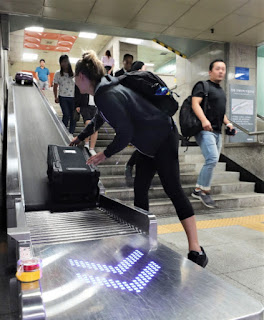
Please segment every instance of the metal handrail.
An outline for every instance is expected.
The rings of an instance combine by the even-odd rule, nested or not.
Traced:
[[[264,121],[264,116],[263,116],[259,114],[257,114],[257,117],[260,119]]]
[[[235,127],[239,129],[243,132],[250,136],[254,135],[258,135],[256,136],[264,134],[264,131],[255,131],[251,132],[241,126],[234,122],[235,121],[230,120],[230,121]]]

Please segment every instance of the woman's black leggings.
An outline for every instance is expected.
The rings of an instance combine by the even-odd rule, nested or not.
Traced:
[[[136,163],[137,161],[138,154],[139,154],[141,153],[137,150],[135,150],[128,161],[126,165],[129,166],[133,167]]]
[[[136,174],[134,184],[134,191],[135,195],[134,200],[134,205],[145,210],[149,211],[149,204],[148,191],[155,173],[157,172],[159,176],[165,192],[171,200],[175,208],[180,220],[183,220],[194,215],[194,212],[189,200],[185,194],[181,186],[180,179],[178,154],[179,136],[176,128],[172,130],[168,137],[160,147],[154,158],[147,157],[139,152],[137,156],[136,165]]]

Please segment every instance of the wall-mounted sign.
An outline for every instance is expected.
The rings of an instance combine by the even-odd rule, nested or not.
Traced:
[[[255,86],[238,85],[230,84],[230,119],[242,127],[250,132],[255,131],[256,123],[255,118],[256,120],[255,97]],[[256,140],[255,136],[250,136],[238,129],[237,128],[237,133],[235,136],[231,136],[229,141],[233,143],[238,142],[253,142]]]
[[[237,67],[235,67],[235,79],[240,80],[249,80],[249,68]]]

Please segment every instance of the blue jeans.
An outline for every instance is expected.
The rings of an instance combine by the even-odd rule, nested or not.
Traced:
[[[74,98],[72,97],[65,97],[59,96],[59,100],[63,115],[62,120],[62,121],[67,129],[68,125],[69,121],[70,121],[69,131],[72,135],[74,132],[76,124],[74,120],[73,113],[74,115]]]
[[[196,187],[206,191],[210,189],[212,179],[213,171],[219,159],[222,143],[221,133],[206,131],[202,131],[196,135],[195,138],[197,142],[201,149],[203,155],[205,159],[205,163],[202,168],[198,177]]]

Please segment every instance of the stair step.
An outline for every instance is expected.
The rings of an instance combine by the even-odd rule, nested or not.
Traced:
[[[123,149],[123,150],[116,154],[115,155],[115,156],[124,155],[132,155],[132,153],[136,150],[133,146],[129,146]],[[95,150],[96,148],[96,152],[103,152],[105,149],[105,147],[99,146],[96,145]]]
[[[221,194],[213,196],[213,198],[217,205],[217,209],[240,208],[264,206],[264,194],[256,193],[236,193],[232,194]],[[150,207],[149,212],[160,215],[165,214],[176,214],[175,209],[170,200],[159,199],[155,199],[150,201]],[[202,210],[206,208],[200,200],[197,200],[190,197],[190,201],[195,211],[196,210]],[[133,201],[127,201],[126,203],[133,205]],[[214,213],[214,209],[210,209],[210,212]]]
[[[254,183],[250,182],[244,182],[240,181],[235,183],[224,183],[216,184],[211,186],[211,195],[227,194],[242,193],[247,193],[254,192]],[[123,201],[133,201],[134,197],[134,189],[128,187],[122,188],[106,189],[106,194],[111,198],[115,199],[119,199]],[[168,198],[162,186],[154,186],[149,189],[149,198],[151,202],[153,198],[154,199],[168,199]],[[187,196],[190,196],[194,188],[194,185],[181,185],[184,191]]]
[[[116,161],[119,164],[115,164],[109,165],[105,161],[103,165],[99,165],[98,167],[101,173],[101,176],[116,175],[124,175],[125,167],[125,163],[123,162],[128,159],[124,157],[124,161],[123,160],[121,164],[118,158]],[[187,163],[180,163],[180,172],[183,173],[194,172],[199,173],[203,165],[203,164],[199,163],[195,164]],[[218,163],[215,168],[215,172],[225,172],[226,167],[226,163]],[[97,148],[96,151],[98,152]],[[109,160],[110,161],[111,157]]]
[[[118,175],[113,175],[111,176],[101,176],[100,180],[101,180],[105,188],[126,187],[126,182],[124,176]],[[239,181],[239,173],[237,172],[214,172],[212,182],[214,183],[235,182]],[[197,178],[197,173],[195,172],[191,172],[187,173],[181,173],[180,175],[181,183],[184,184],[191,184],[195,185]],[[153,186],[160,185],[161,185],[158,175],[155,175],[153,179],[152,184]]]
[[[104,166],[111,165],[125,165],[126,162],[130,159],[131,155],[132,154],[122,154],[120,153],[106,159],[103,163]],[[96,152],[98,152],[98,150],[99,149],[95,148]]]
[[[179,162],[192,163],[199,164],[203,164],[204,162],[204,157],[200,154],[183,154],[179,153]],[[106,146],[107,147],[110,143],[110,141],[108,140],[97,140],[96,147],[95,147],[97,152],[104,151]],[[124,156],[130,154],[132,154],[136,149],[133,147],[127,147],[121,151],[108,159],[109,160],[114,157],[117,157],[117,155],[120,159],[120,155]],[[121,159],[120,160],[121,163],[123,163],[127,162]]]

